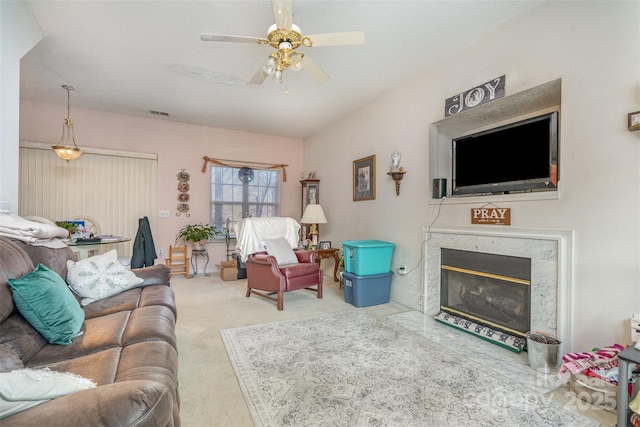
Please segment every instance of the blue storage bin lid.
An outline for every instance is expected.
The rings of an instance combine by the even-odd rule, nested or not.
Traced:
[[[351,273],[349,273],[345,271],[346,272],[342,272],[343,277],[349,280],[369,280],[381,278],[384,278],[395,275],[392,271],[384,273],[375,274],[367,275],[358,275]]]
[[[342,246],[348,246],[360,248],[370,248],[395,246],[395,243],[378,240],[348,240],[346,241],[342,241]]]

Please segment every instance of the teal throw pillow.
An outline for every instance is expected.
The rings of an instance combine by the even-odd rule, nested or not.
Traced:
[[[68,345],[80,333],[84,320],[84,312],[64,280],[55,272],[40,263],[34,271],[18,279],[9,279],[8,282],[11,288],[15,305],[26,320],[42,335],[52,344]]]

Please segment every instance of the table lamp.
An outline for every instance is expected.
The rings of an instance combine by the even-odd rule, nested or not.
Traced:
[[[301,223],[311,225],[311,229],[309,233],[311,235],[312,243],[313,247],[317,248],[318,244],[318,233],[317,224],[323,224],[328,222],[323,211],[322,207],[318,204],[308,204],[305,209],[304,213],[301,219]]]

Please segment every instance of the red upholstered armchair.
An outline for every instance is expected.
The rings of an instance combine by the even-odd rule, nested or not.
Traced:
[[[250,297],[251,293],[276,301],[278,310],[283,310],[283,303],[284,293],[300,289],[307,289],[317,292],[317,298],[322,298],[323,286],[323,275],[316,261],[318,253],[312,250],[294,250],[298,262],[279,266],[276,257],[265,252],[260,252],[249,255],[246,263],[247,273],[247,290],[246,297]],[[310,288],[317,285],[316,289]]]

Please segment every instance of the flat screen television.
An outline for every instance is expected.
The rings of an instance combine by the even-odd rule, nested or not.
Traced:
[[[543,191],[552,191],[557,189],[558,173],[558,112],[553,112],[488,130],[452,139],[452,195],[506,194],[514,192]]]

